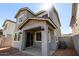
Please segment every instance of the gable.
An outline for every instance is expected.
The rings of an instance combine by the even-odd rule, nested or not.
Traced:
[[[20,10],[16,13],[15,18],[16,18],[22,13],[29,12],[33,15],[35,15],[33,11],[32,11],[27,7],[26,7],[19,9]]]
[[[16,17],[17,18],[23,14],[26,14],[27,12],[27,10],[23,10],[19,12],[18,13]]]
[[[34,20],[30,19],[26,22],[28,23],[24,23],[26,24],[24,25],[19,29],[25,30],[24,29],[32,28],[44,25],[45,23],[45,21],[39,20]]]

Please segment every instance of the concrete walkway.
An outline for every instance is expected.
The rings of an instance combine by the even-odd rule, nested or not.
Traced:
[[[59,49],[52,55],[55,56],[78,56],[77,52],[72,48],[68,48],[66,49]]]

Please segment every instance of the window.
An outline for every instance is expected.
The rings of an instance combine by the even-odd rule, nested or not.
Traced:
[[[22,32],[19,32],[18,35],[18,42],[20,40]]]
[[[41,32],[37,32],[36,35],[36,41],[41,41]]]
[[[77,27],[77,24],[76,25]]]
[[[48,14],[46,14],[41,17],[47,18],[48,16]]]
[[[22,34],[20,31],[19,33],[15,33],[14,41],[19,41],[21,37],[21,33]]]
[[[15,33],[14,40],[15,42],[17,39],[17,33]]]
[[[11,37],[12,35],[11,34],[7,34],[7,37]]]
[[[19,16],[18,19],[18,23],[20,23],[25,20],[27,19],[27,14],[23,14]]]
[[[22,21],[22,17],[20,18],[19,19],[19,23],[23,22]]]
[[[4,30],[6,30],[8,25],[7,23],[4,28]]]

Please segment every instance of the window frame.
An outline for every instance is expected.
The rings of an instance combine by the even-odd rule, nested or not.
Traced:
[[[25,17],[27,17],[27,14],[23,14],[18,17],[18,22],[19,24],[23,22],[24,20],[28,19]],[[25,18],[26,18],[26,19],[25,19]]]
[[[15,33],[14,36],[14,41],[17,41],[17,33]]]
[[[41,31],[36,31],[38,32],[35,32],[35,42],[40,42],[42,41],[42,39],[39,41],[37,39],[37,34],[36,36],[37,33],[41,33]],[[42,37],[42,35],[40,36]]]

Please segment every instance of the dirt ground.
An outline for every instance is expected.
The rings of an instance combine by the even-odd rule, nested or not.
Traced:
[[[0,48],[0,56],[30,56],[30,55],[22,53],[22,52],[15,48],[11,47],[6,47],[4,48]]]
[[[55,56],[78,56],[77,52],[72,48],[67,48],[65,49],[59,49],[52,55]]]
[[[4,48],[0,48],[0,56],[30,56],[32,55],[25,54],[18,50],[18,49],[11,47],[6,47]],[[72,48],[68,48],[66,49],[60,49],[56,50],[56,52],[51,56],[78,56],[77,52],[73,49]]]

